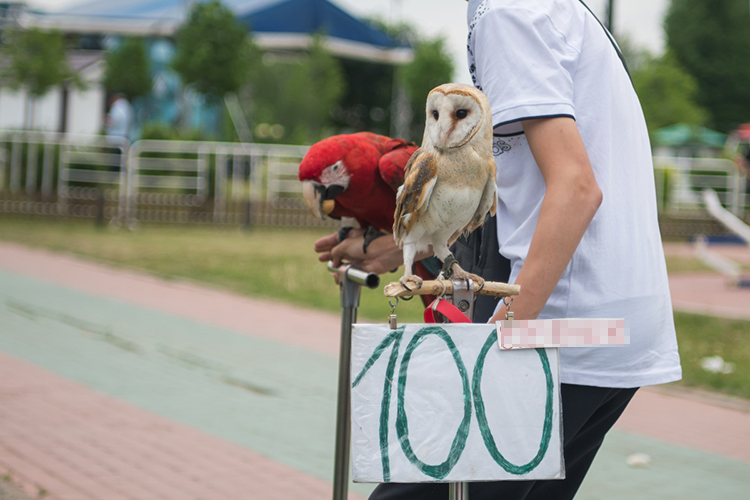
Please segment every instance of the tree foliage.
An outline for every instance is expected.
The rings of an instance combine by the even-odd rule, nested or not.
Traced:
[[[194,85],[197,91],[215,97],[222,97],[225,93],[237,91],[246,81],[249,71],[252,48],[246,27],[238,23],[232,11],[217,0],[206,2],[195,2],[185,22],[176,32],[176,44],[177,50],[173,64],[174,69],[180,74],[185,84]]]
[[[376,16],[364,19],[370,26],[385,34],[390,38],[406,46],[416,44],[421,38],[415,26],[407,22],[401,21],[393,23],[387,21],[381,17]]]
[[[706,121],[709,113],[696,102],[698,87],[694,78],[681,68],[671,53],[668,52],[660,58],[647,57],[632,73],[633,82],[641,103],[650,133],[663,127],[679,123],[685,123],[695,125],[703,125]]]
[[[677,60],[696,80],[698,87],[698,100],[710,113],[712,127],[723,132],[729,132],[736,124],[750,120],[750,64],[748,60],[750,53],[750,7],[747,0],[672,0],[665,22],[667,44]]]
[[[454,72],[454,65],[452,59],[445,49],[445,38],[439,37],[432,39],[423,39],[416,42],[414,48],[414,60],[399,71],[399,78],[405,87],[412,110],[414,135],[421,137],[421,132],[424,128],[425,118],[425,105],[428,93],[435,87],[452,80]]]
[[[251,78],[252,86],[253,118],[255,123],[278,124],[284,126],[285,134],[281,139],[285,142],[308,144],[321,139],[332,122],[331,111],[340,101],[346,89],[346,82],[340,62],[330,54],[324,45],[324,35],[315,35],[313,39],[308,53],[294,57],[286,57],[267,54],[262,57],[262,62],[256,65]]]
[[[381,95],[386,102],[377,105],[386,113],[386,122],[375,123],[364,114],[360,120],[347,120],[351,126],[358,121],[362,125],[366,125],[371,129],[378,129],[389,124],[393,110],[391,103],[393,99],[394,81],[406,92],[411,118],[406,139],[419,140],[423,132],[425,120],[425,102],[429,91],[440,84],[450,82],[454,74],[454,64],[445,46],[445,40],[441,37],[431,38],[425,37],[412,25],[406,22],[390,23],[381,18],[375,17],[366,20],[371,26],[406,46],[413,47],[414,57],[413,62],[401,67],[386,66],[369,64],[381,77],[371,75],[356,88],[361,96]],[[350,106],[347,115],[357,114],[357,107]],[[387,127],[383,133],[389,134]]]
[[[394,66],[389,64],[347,59],[340,60],[346,83],[346,90],[339,103],[332,109],[333,125],[346,132],[369,131],[383,135],[390,135],[390,128],[391,96],[393,91],[395,70]]]
[[[31,95],[37,97],[44,95],[53,87],[60,84],[69,79],[75,79],[68,65],[63,35],[57,31],[46,32],[35,28],[23,31],[9,32],[2,50],[10,61],[4,73],[13,88],[19,88],[24,85]]]
[[[128,100],[132,101],[134,98],[148,94],[151,89],[152,84],[149,72],[144,41],[139,38],[125,38],[118,48],[107,54],[104,84],[108,92],[125,94]]]

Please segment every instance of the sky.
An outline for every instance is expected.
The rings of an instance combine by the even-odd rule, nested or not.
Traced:
[[[469,73],[466,67],[466,55],[465,46],[467,34],[466,17],[466,2],[462,0],[328,0],[356,16],[377,16],[395,21],[403,20],[416,25],[423,34],[431,37],[444,36],[447,42],[447,47],[453,57],[456,68],[455,80],[459,82],[470,83]],[[662,21],[670,0],[615,0],[614,24],[617,35],[625,34],[636,47],[645,48],[655,54],[660,54],[664,47]],[[83,3],[89,0],[27,0],[28,4],[34,7],[52,11]],[[603,21],[606,15],[607,0],[587,0],[588,5]]]

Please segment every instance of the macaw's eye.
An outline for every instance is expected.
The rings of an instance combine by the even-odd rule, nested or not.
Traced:
[[[433,110],[432,114],[435,120],[438,120],[439,116],[439,112],[437,110]]]
[[[339,167],[339,165],[341,164],[337,163],[335,164],[334,164],[332,168],[333,172],[334,172],[338,171]]]
[[[468,113],[469,112],[465,109],[458,109],[456,113],[456,117],[459,119],[463,119],[467,117]]]

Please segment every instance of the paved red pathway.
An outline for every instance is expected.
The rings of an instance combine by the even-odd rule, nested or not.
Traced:
[[[10,471],[29,494],[36,496],[42,489],[49,493],[44,499],[63,500],[154,500],[181,499],[222,500],[242,498],[265,499],[330,499],[331,484],[276,462],[245,448],[174,422],[107,395],[97,393],[83,386],[0,352],[0,471],[4,474]]]
[[[12,470],[30,492],[45,488],[53,499],[165,499],[290,498],[330,498],[330,484],[280,464],[244,448],[171,421],[59,377],[0,352],[0,474]],[[338,351],[339,316],[260,301],[184,283],[167,282],[132,272],[113,269],[64,256],[4,243],[0,245],[0,268],[93,294],[111,298],[294,345],[332,354]],[[619,429],[666,442],[750,462],[750,410],[747,404],[728,405],[692,395],[682,396],[646,388],[639,392],[617,425]],[[285,317],[292,328],[278,328],[277,317]],[[254,317],[253,325],[247,325],[243,318]],[[697,303],[705,302],[705,297],[696,297]]]
[[[750,319],[750,288],[739,288],[729,286],[726,278],[713,272],[695,272],[670,275],[670,286],[674,308],[678,310],[733,318]],[[750,247],[742,245],[717,244],[710,246],[711,251],[733,260],[741,265],[750,266]],[[694,257],[695,253],[691,245],[671,243],[665,245],[665,254],[683,257]]]
[[[338,355],[339,336],[331,333],[340,331],[340,319],[337,315],[299,307],[293,307],[262,299],[250,299],[205,286],[199,286],[185,281],[163,280],[141,273],[99,265],[73,257],[2,242],[0,246],[0,268],[19,274],[76,290],[121,301],[229,329],[328,354]],[[304,328],[278,329],[278,318],[284,318],[289,324],[304,325]]]

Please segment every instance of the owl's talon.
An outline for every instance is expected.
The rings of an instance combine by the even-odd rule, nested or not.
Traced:
[[[479,286],[475,293],[483,289],[485,284],[485,280],[479,276],[475,274],[466,272],[459,266],[457,262],[452,262],[452,279],[462,279],[466,281],[468,287],[468,280],[470,279]]]
[[[407,291],[412,292],[421,289],[423,281],[421,277],[414,275],[409,276],[405,276],[400,279],[399,278],[399,282]],[[415,288],[410,288],[409,284],[410,285]],[[406,285],[408,281],[409,285]]]
[[[455,268],[462,271],[457,262],[456,258],[452,254],[448,254],[447,258],[444,260],[443,265],[441,272],[446,278],[450,279],[454,277],[456,271],[453,266],[457,266]]]

